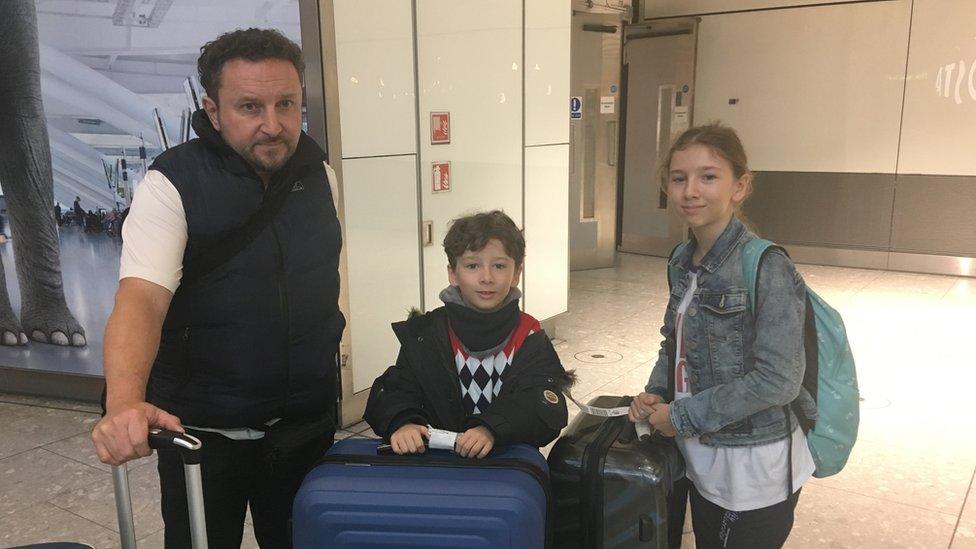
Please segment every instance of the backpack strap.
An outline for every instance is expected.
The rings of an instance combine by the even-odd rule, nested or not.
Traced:
[[[189,265],[184,260],[184,270],[180,285],[190,286],[223,265],[236,256],[255,240],[260,233],[268,226],[282,208],[291,189],[291,185],[281,181],[267,191],[261,205],[240,227],[221,238],[206,248],[205,252],[196,255],[197,259]]]
[[[758,276],[761,263],[766,253],[772,249],[778,249],[786,253],[782,248],[768,240],[756,238],[748,242],[743,246],[742,255],[742,270],[749,297],[749,308],[754,317],[756,313],[756,300]],[[787,466],[787,500],[792,497],[794,489],[793,480],[792,429],[789,403],[783,407],[786,422]]]
[[[742,267],[745,283],[749,296],[749,306],[751,311],[755,314],[756,306],[756,299],[758,275],[761,262],[764,255],[770,248],[783,249],[774,243],[768,240],[756,238],[744,244],[742,252]]]

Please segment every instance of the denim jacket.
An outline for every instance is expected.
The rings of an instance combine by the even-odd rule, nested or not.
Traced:
[[[742,272],[741,253],[743,244],[757,237],[734,216],[710,251],[702,259],[698,276],[698,288],[684,316],[683,332],[689,371],[691,397],[671,403],[670,416],[679,437],[699,437],[704,445],[724,447],[762,445],[787,436],[787,419],[784,407],[802,394],[799,405],[807,409],[813,400],[801,386],[805,367],[803,336],[805,308],[805,284],[789,258],[777,250],[768,253],[762,263],[757,283],[756,312],[749,311],[749,295]],[[661,333],[665,338],[645,390],[670,401],[674,394],[675,313],[689,284],[688,272],[696,244],[693,240],[690,246],[672,258],[669,265],[678,267],[680,274],[672,289]],[[797,426],[796,416],[790,411],[790,426]]]

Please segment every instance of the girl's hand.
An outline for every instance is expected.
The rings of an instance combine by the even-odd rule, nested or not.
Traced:
[[[673,437],[677,434],[670,417],[670,408],[668,404],[659,403],[654,405],[652,412],[648,420],[654,429],[662,435],[668,437]]]
[[[646,420],[653,411],[652,407],[656,404],[664,402],[659,395],[643,392],[633,398],[628,414],[630,421],[635,422]]]
[[[429,437],[428,427],[415,424],[407,423],[396,430],[390,439],[391,445],[394,452],[399,455],[425,452],[426,448],[424,439]]]

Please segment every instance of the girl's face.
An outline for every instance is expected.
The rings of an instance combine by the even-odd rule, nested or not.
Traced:
[[[667,190],[668,196],[678,211],[696,234],[707,234],[717,237],[727,225],[734,213],[736,207],[744,199],[751,175],[745,174],[737,179],[734,175],[733,168],[729,162],[714,152],[712,148],[701,144],[692,144],[686,148],[674,152],[671,160]]]

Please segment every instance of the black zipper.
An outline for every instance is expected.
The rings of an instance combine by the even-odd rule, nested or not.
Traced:
[[[189,348],[189,344],[191,331],[190,327],[185,327],[182,338],[181,372],[183,383],[189,383],[191,372]]]
[[[362,465],[429,467],[433,466],[466,469],[476,468],[487,469],[501,469],[516,470],[532,477],[544,491],[547,507],[545,522],[545,545],[547,549],[551,547],[551,518],[554,508],[549,477],[543,470],[531,463],[520,459],[510,458],[502,458],[464,462],[453,459],[422,456],[351,455],[338,454],[327,455],[320,459],[316,466],[323,464]]]
[[[290,385],[291,381],[290,370],[290,317],[288,301],[287,288],[285,277],[285,267],[283,253],[283,249],[275,222],[272,219],[270,225],[277,247],[278,270],[278,281],[279,302],[285,329],[284,338],[285,338],[283,355],[285,378],[285,385],[283,402],[282,406],[283,412],[287,409],[288,401],[290,397]]]

